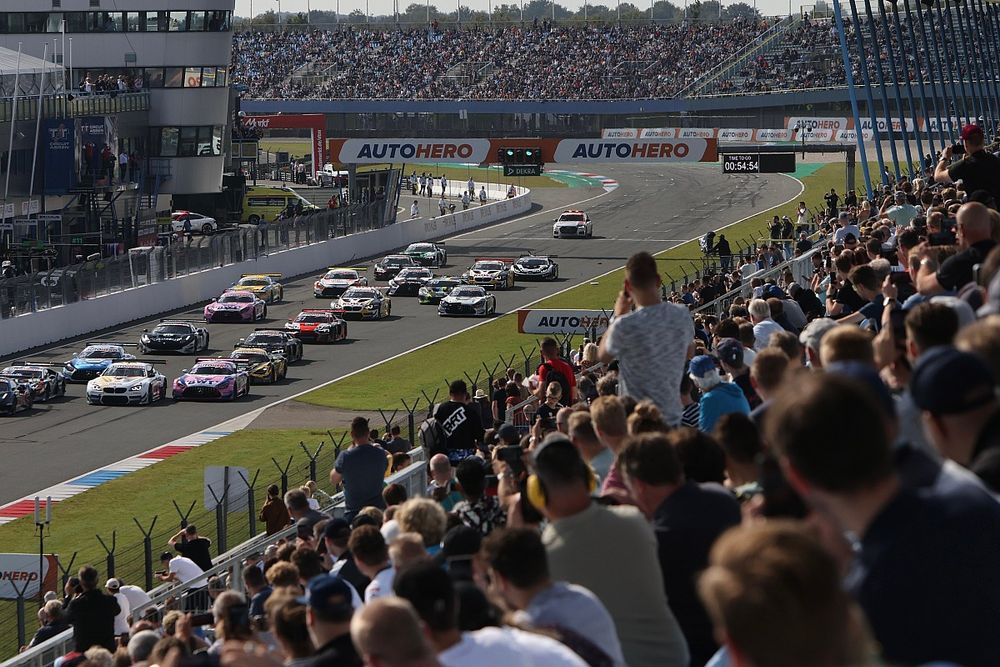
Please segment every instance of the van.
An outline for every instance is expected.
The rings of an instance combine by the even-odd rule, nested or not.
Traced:
[[[301,203],[304,211],[318,209],[318,207],[302,197],[289,187],[254,187],[246,187],[242,208],[241,221],[252,224],[256,224],[262,221],[272,222],[290,205]]]

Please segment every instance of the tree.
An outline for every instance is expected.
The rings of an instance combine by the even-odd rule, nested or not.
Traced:
[[[750,21],[756,21],[761,18],[760,13],[752,6],[743,1],[723,7],[723,19],[729,21],[739,19]]]

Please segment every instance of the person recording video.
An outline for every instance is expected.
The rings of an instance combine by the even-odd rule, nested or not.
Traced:
[[[991,195],[995,206],[1000,200],[1000,159],[985,150],[985,136],[982,128],[971,123],[961,130],[961,145],[946,146],[942,152],[934,172],[934,180],[939,183],[952,184],[960,180],[966,193],[970,196],[979,191],[986,191]],[[952,163],[952,156],[964,154],[965,158]]]

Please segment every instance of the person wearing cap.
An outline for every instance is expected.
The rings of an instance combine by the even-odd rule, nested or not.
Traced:
[[[740,388],[749,404],[751,409],[760,404],[760,400],[750,380],[750,368],[744,362],[743,346],[739,341],[733,338],[724,338],[717,343],[716,351],[723,370],[731,376],[731,381]]]
[[[351,639],[350,626],[354,610],[351,588],[341,577],[333,575],[322,575],[311,580],[302,597],[297,598],[299,602],[306,605],[306,623],[311,640],[316,650],[316,654],[300,663],[301,667],[361,667],[362,662]]]
[[[195,580],[183,602],[184,611],[195,611],[204,610],[208,605],[208,582],[206,577],[202,576],[205,572],[190,559],[181,555],[174,555],[170,552],[163,552],[160,556],[160,563],[164,570],[162,574],[158,574],[159,581],[183,584]]]
[[[892,197],[886,197],[879,213],[880,220],[888,219],[892,221],[893,226],[900,228],[908,227],[911,223],[920,213],[920,209],[908,202],[906,193],[898,189]]]
[[[326,551],[332,562],[330,570],[331,575],[339,576],[346,581],[352,590],[352,598],[356,607],[361,605],[362,601],[358,591],[364,591],[370,581],[360,570],[348,548],[349,539],[351,534],[351,526],[345,519],[338,517],[327,522],[324,527],[322,537]]]
[[[701,392],[700,407],[699,430],[711,433],[717,420],[724,414],[734,413],[749,414],[750,406],[740,387],[733,383],[723,381],[714,357],[707,355],[700,355],[692,358],[689,369],[689,375]]]
[[[921,411],[926,432],[941,455],[971,470],[995,493],[1000,493],[1000,403],[996,395],[996,381],[986,363],[975,355],[947,346],[938,346],[921,355],[914,370],[910,387],[913,401]]]
[[[117,579],[113,578],[107,580],[105,587],[107,594],[112,597],[118,602],[119,608],[119,613],[115,616],[114,623],[114,633],[116,637],[127,640],[130,629],[129,619],[130,611],[129,602],[125,595],[120,592],[120,584]]]
[[[429,461],[430,482],[426,490],[425,495],[439,502],[446,512],[451,512],[457,502],[462,501],[462,495],[454,480],[454,471],[448,458],[445,454],[435,454]],[[516,432],[516,428],[511,425],[506,424],[499,429],[498,434],[508,427]]]
[[[990,209],[977,202],[969,202],[961,206],[956,217],[957,240],[961,250],[943,261],[938,268],[930,258],[924,258],[921,262],[916,284],[920,294],[927,296],[948,292],[955,292],[974,280],[974,272],[975,266],[982,263],[996,244],[992,237],[992,226]]]
[[[939,183],[951,184],[961,180],[964,191],[970,194],[983,189],[993,195],[994,201],[1000,201],[1000,159],[985,150],[985,136],[982,128],[974,124],[968,124],[961,130],[961,138],[964,149],[965,157],[952,165],[953,146],[945,146],[934,172],[934,180]]]
[[[853,234],[856,240],[860,235],[860,230],[856,224],[852,221],[848,212],[844,211],[838,215],[836,220],[838,227],[834,232],[833,245],[843,244],[845,239],[848,234]]]

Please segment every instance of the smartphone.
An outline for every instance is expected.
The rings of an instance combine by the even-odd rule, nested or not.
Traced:
[[[897,308],[890,312],[890,318],[893,335],[897,343],[897,345],[903,343],[907,337],[905,326],[906,312],[901,309]]]

